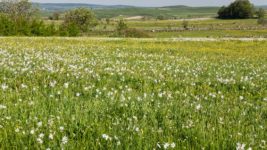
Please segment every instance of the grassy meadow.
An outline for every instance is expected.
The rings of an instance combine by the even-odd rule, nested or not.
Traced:
[[[267,26],[260,25],[257,23],[257,19],[249,19],[223,20],[211,18],[202,18],[198,19],[185,19],[188,23],[188,30],[183,29],[183,24],[184,20],[125,20],[125,22],[129,28],[134,28],[146,32],[152,38],[169,38],[190,37],[210,37],[215,38],[228,37],[241,38],[243,37],[248,38],[252,38],[267,37]],[[84,36],[97,37],[109,37],[113,35],[116,30],[117,21],[111,20],[109,24],[104,21],[100,22],[98,26],[97,26],[90,32]],[[58,24],[62,21],[57,21],[54,23]],[[51,21],[46,21],[47,23],[51,23]]]
[[[101,9],[94,9],[94,11],[98,18],[115,18],[122,15],[123,16],[144,16],[156,18],[159,16],[163,16],[165,18],[189,18],[208,17],[212,17],[216,16],[216,12],[218,11],[218,7],[198,7],[178,6],[171,6],[167,7],[139,7],[121,8]]]
[[[226,149],[267,149],[267,41],[229,41],[225,40],[209,41],[176,41],[157,39],[67,38],[24,38],[12,37],[8,38],[0,37],[0,149],[123,149]]]
[[[177,6],[155,7],[139,7],[125,6],[101,7],[95,8],[89,7],[91,9],[95,12],[96,16],[100,19],[107,18],[118,18],[124,16],[124,17],[137,16],[145,16],[148,18],[157,18],[158,16],[162,16],[166,19],[177,18],[189,18],[210,17],[215,17],[217,12],[219,8],[217,7],[196,7],[182,6]],[[68,6],[65,7],[61,5],[55,9],[54,7],[58,4],[52,4],[52,6],[42,6],[42,4],[40,4],[39,8],[46,9],[41,11],[41,16],[43,17],[47,17],[53,14],[54,11],[64,12],[65,10],[72,9]],[[84,7],[89,8],[86,5],[84,6],[79,6],[80,7]],[[70,6],[73,8],[78,7],[76,6]]]

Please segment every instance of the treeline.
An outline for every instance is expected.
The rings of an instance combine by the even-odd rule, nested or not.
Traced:
[[[0,17],[0,35],[5,36],[26,35],[24,36],[50,36],[59,34],[59,31],[54,24],[47,25],[46,26],[42,20],[35,19],[31,19],[29,20],[24,17],[20,17],[16,19],[16,20],[11,17],[4,14],[1,14]]]
[[[54,23],[45,23],[42,18],[39,17],[39,12],[38,8],[33,7],[32,3],[27,0],[2,0],[0,3],[0,36],[13,36],[17,35],[26,36],[76,36],[80,34],[88,31],[98,23],[92,11],[88,9],[84,8],[80,8],[73,10],[71,10],[65,13],[63,22],[56,26]]]
[[[52,23],[48,23],[43,20],[39,15],[40,14],[38,8],[34,7],[30,1],[26,0],[0,0],[0,36],[76,36],[85,35],[92,31],[93,29],[100,21],[98,21],[92,10],[85,8],[79,8],[71,10],[65,12],[61,18],[63,22]],[[121,37],[150,37],[146,32],[140,30],[128,28],[122,19],[117,24],[117,30],[110,36]],[[54,20],[58,20],[60,15],[61,14],[56,13],[48,19]]]

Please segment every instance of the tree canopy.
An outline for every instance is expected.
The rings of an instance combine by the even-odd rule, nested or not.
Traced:
[[[71,10],[67,12],[66,13],[64,19],[64,24],[67,25],[73,25],[78,27],[79,29],[80,30],[84,32],[88,31],[90,27],[93,27],[97,25],[97,21],[95,16],[93,12],[89,9],[85,8],[78,8],[76,9]]]
[[[36,7],[33,7],[32,3],[27,0],[0,0],[0,13],[4,13],[4,14],[8,15],[14,19],[19,19],[17,18],[23,17],[28,19],[32,17],[37,14],[38,10]]]
[[[252,3],[251,4],[249,0],[236,0],[228,6],[227,7],[225,6],[221,7],[218,12],[218,18],[225,19],[245,19],[252,18],[254,13],[254,7]]]

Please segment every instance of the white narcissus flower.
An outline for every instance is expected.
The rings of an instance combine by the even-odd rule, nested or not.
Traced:
[[[49,86],[50,84],[50,87],[55,87],[55,86],[57,83],[57,81],[54,81],[50,82]]]
[[[61,132],[64,131],[64,127],[62,126],[59,127],[59,128]]]
[[[196,106],[196,110],[200,110],[202,108],[201,104],[199,104]]]
[[[44,134],[42,132],[40,135],[39,133],[39,138],[43,138],[44,136]]]
[[[175,148],[176,144],[175,143],[171,143],[171,148]]]
[[[28,87],[27,85],[23,84],[21,84],[21,87],[24,88],[24,89]]]
[[[37,138],[37,142],[40,144],[43,144],[43,140],[41,138]]]
[[[106,134],[102,134],[102,138],[104,138],[106,140],[112,139]]]
[[[81,94],[80,93],[76,93],[76,97],[80,97]]]
[[[1,85],[2,90],[4,90],[8,89],[8,85],[4,84]]]
[[[8,106],[2,105],[0,103],[0,111],[2,109],[6,109],[7,107]]]
[[[167,148],[171,145],[168,143],[166,143],[163,145],[164,149],[169,149]]]
[[[241,143],[237,143],[237,145],[236,150],[245,150],[245,146],[247,145]]]
[[[15,131],[16,132],[18,133],[20,130],[19,128],[16,128]]]
[[[67,144],[68,142],[68,137],[66,136],[65,135],[62,139],[62,144]]]
[[[30,132],[30,134],[34,134],[35,132],[36,131],[32,129]]]
[[[64,88],[68,89],[67,88],[69,87],[69,83],[64,83]]]
[[[42,125],[42,122],[38,122],[37,125],[39,127],[43,126]]]
[[[49,139],[52,140],[53,140],[54,136],[51,132],[49,135]]]

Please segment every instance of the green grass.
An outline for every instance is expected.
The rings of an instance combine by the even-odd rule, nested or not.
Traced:
[[[261,37],[262,38],[266,38],[267,36],[267,30],[244,30],[246,31],[240,30],[209,30],[207,31],[189,31],[171,32],[163,32],[151,33],[149,34],[153,37],[160,38],[170,38],[189,37],[206,37],[219,38],[223,37],[224,38],[257,38]]]
[[[188,20],[189,25],[188,27],[194,30],[183,31],[183,25],[182,27],[183,20],[153,20],[125,21],[129,28],[134,28],[147,31],[152,37],[162,38],[183,37],[238,37],[236,38],[245,37],[267,37],[267,26],[263,26],[258,24],[256,19],[244,19],[228,20],[212,19],[205,20]],[[100,23],[93,29],[94,30],[84,35],[94,37],[108,37],[115,33],[117,22],[115,21],[111,21],[110,24],[106,24],[106,22],[102,20],[98,22]],[[53,22],[57,25],[61,24],[63,20],[55,21],[45,20],[45,23],[50,24]],[[163,30],[159,32],[151,32],[154,30]],[[171,29],[173,31],[167,31]]]
[[[234,37],[238,38],[243,37],[267,37],[267,33],[266,26],[258,25],[257,20],[255,19],[233,20],[228,20],[210,19],[208,20],[203,20],[189,21],[189,27],[195,30],[191,30],[183,31],[182,25],[183,21],[181,20],[169,20],[157,21],[153,20],[139,21],[126,21],[126,24],[131,28],[136,28],[142,30],[148,31],[152,38],[153,37],[162,38],[183,37]],[[116,22],[112,22],[108,25],[106,25],[106,29],[104,29],[104,23],[100,23],[93,31],[100,31],[107,30],[111,31],[116,29]],[[90,33],[96,36],[109,36],[110,33],[101,32],[103,33],[97,34]],[[150,32],[154,30],[163,30],[163,32]],[[175,29],[179,29],[182,31],[172,31],[166,32],[169,30],[173,30]]]
[[[0,149],[96,149],[161,149],[169,143],[175,148],[169,146],[168,149],[235,149],[239,143],[246,144],[244,148],[266,149],[267,129],[267,63],[267,41],[252,41],[248,42],[234,41],[200,42],[186,41],[188,42],[179,41],[175,42],[158,40],[110,39],[84,38],[12,38],[0,38]]]
[[[254,27],[261,26],[257,24],[257,20],[255,19],[243,19],[227,20],[215,19],[211,19],[209,20],[189,21],[188,20],[189,26],[191,26],[197,28],[214,27],[212,28],[218,29],[235,28]],[[182,27],[183,20],[166,20],[158,21],[152,20],[148,20],[146,21],[128,21],[127,23],[130,27],[148,29],[155,28],[159,28],[178,27]]]
[[[201,17],[216,16],[216,13],[218,9],[217,7],[175,7],[155,8],[147,8],[137,7],[135,8],[125,8],[105,9],[95,9],[94,11],[98,18],[111,18],[116,17],[121,15],[126,16],[144,16],[157,18],[157,16],[161,15],[165,17],[166,18],[184,18]]]
[[[201,28],[221,29],[225,29],[234,28],[236,29],[241,28],[241,29],[245,28],[258,27],[262,27],[262,26],[257,24],[257,20],[255,19],[248,19],[238,20],[240,19],[232,20],[228,20],[212,19],[212,18],[208,20],[200,20],[196,21],[192,20],[193,21],[188,20],[189,26],[190,27],[203,29]],[[128,26],[132,28],[144,29],[145,30],[159,29],[178,28],[182,28],[182,26],[183,20],[140,20],[138,21],[125,21]],[[110,29],[112,26],[114,30],[116,23],[116,21],[113,21],[109,24],[111,25],[107,25]],[[105,22],[101,22],[97,28],[98,28],[102,29],[105,24]]]

